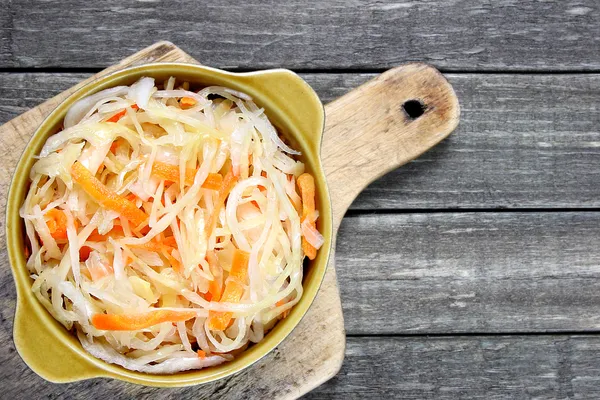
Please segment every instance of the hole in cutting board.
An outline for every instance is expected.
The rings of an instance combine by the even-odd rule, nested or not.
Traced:
[[[422,115],[423,115],[427,107],[419,100],[408,100],[402,104],[402,108],[407,116],[411,119],[416,119]]]

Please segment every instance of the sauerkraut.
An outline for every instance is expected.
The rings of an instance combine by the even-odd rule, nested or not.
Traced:
[[[285,317],[302,296],[303,258],[313,259],[325,240],[316,228],[315,190],[313,177],[304,172],[305,164],[293,157],[300,154],[284,142],[265,114],[248,95],[223,87],[212,86],[192,91],[188,82],[179,82],[173,77],[156,85],[153,78],[144,77],[132,85],[107,89],[78,101],[67,111],[63,129],[48,139],[30,173],[31,184],[21,211],[28,241],[27,266],[33,279],[32,290],[51,315],[76,334],[85,349],[94,356],[132,370],[153,373],[169,373],[212,366],[230,360],[251,343],[258,343],[278,320]]]

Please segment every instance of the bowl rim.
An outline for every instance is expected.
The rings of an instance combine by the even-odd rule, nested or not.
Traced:
[[[207,383],[230,376],[249,367],[270,353],[285,340],[300,323],[315,299],[324,277],[331,253],[333,231],[331,203],[321,159],[320,148],[324,127],[325,114],[323,105],[315,92],[301,77],[288,69],[274,69],[236,73],[196,64],[173,62],[164,63],[160,62],[129,67],[112,72],[82,86],[59,103],[56,107],[38,126],[31,137],[16,165],[7,198],[6,213],[6,243],[12,273],[17,291],[17,303],[13,333],[16,347],[26,364],[42,377],[55,382],[67,382],[99,377],[107,377],[144,385],[172,387]],[[55,320],[31,292],[31,280],[19,245],[24,239],[17,237],[22,231],[19,209],[21,205],[21,193],[26,190],[29,172],[28,164],[32,163],[32,155],[38,154],[30,147],[40,141],[44,142],[51,134],[51,128],[57,120],[62,121],[68,109],[75,101],[108,87],[116,86],[115,82],[128,80],[132,82],[145,75],[170,74],[177,76],[177,72],[203,75],[212,81],[216,75],[225,80],[231,80],[232,86],[237,86],[245,78],[272,78],[283,77],[303,86],[320,116],[319,132],[312,138],[315,156],[311,166],[318,184],[321,198],[326,200],[320,205],[328,212],[320,214],[320,220],[329,228],[325,246],[319,250],[318,270],[312,278],[308,291],[303,280],[304,291],[301,299],[292,309],[292,313],[284,320],[278,322],[262,341],[245,350],[240,357],[219,366],[170,374],[151,374],[132,371],[96,358],[83,349],[76,336]],[[30,317],[47,322],[52,320],[55,324],[48,329],[50,333],[77,356],[88,363],[94,370],[80,376],[56,377],[45,374],[39,367],[39,363],[26,358],[17,344],[17,319],[25,317],[19,311],[27,301],[36,314]],[[297,139],[293,132],[287,133]]]

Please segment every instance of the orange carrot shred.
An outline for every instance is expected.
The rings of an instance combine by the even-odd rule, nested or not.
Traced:
[[[238,278],[242,282],[246,280],[247,275],[248,271],[248,267],[250,254],[242,250],[236,249],[233,256],[232,261],[232,266],[228,277]]]
[[[124,314],[120,315],[112,314],[96,314],[92,316],[91,321],[94,327],[101,330],[130,331],[143,329],[165,322],[179,322],[186,321],[195,317],[196,313],[193,311],[182,311],[160,310],[137,314]]]
[[[281,314],[281,318],[285,319],[289,314],[291,310],[292,309],[288,309]],[[278,307],[283,305],[286,303],[284,299],[283,299],[276,302],[276,306]]]
[[[175,248],[177,247],[176,240],[174,236],[170,236],[161,241],[162,244],[166,246]]]
[[[197,104],[197,102],[194,98],[188,97],[182,97],[180,101],[180,106],[183,108],[188,108],[192,107]]]
[[[210,237],[214,228],[215,228],[220,210],[229,194],[238,180],[238,177],[234,175],[232,170],[229,170],[223,179],[221,186],[218,191],[218,199],[214,207],[213,211],[209,217],[205,226],[206,236]]]
[[[55,239],[67,239],[67,218],[65,214],[62,210],[56,209],[52,209],[45,212],[46,223],[51,235]]]
[[[79,250],[79,255],[80,261],[86,261],[89,257],[92,250],[89,246],[82,246]]]
[[[221,174],[215,173],[209,173],[207,177],[202,186],[202,188],[207,189],[215,190],[219,190],[221,186],[223,181],[223,177]]]
[[[124,116],[126,112],[126,110],[122,110],[114,115],[108,119],[107,120],[106,122],[118,122],[120,118]]]
[[[223,271],[219,264],[218,259],[214,251],[210,251],[206,253],[206,258],[209,264],[210,270],[213,275],[214,279],[209,282],[208,293],[210,296],[210,301],[219,301],[221,297],[223,288],[222,279]]]
[[[113,154],[115,154],[118,147],[120,146],[127,145],[128,143],[125,139],[121,138],[117,138],[117,139],[113,141],[111,145],[110,150]]]
[[[241,250],[237,249],[234,252],[231,270],[221,297],[219,302],[224,302],[235,303],[239,302],[243,294],[244,287],[243,285],[247,279],[248,266],[250,254]],[[209,329],[214,330],[225,330],[231,322],[233,315],[231,312],[223,312],[209,311],[208,324]]]
[[[300,195],[301,193],[303,211],[302,222],[309,215],[315,211],[315,187],[314,178],[309,173],[304,173],[298,177],[297,182],[300,189]],[[312,261],[316,256],[317,249],[313,246],[302,236],[302,247],[305,254]],[[311,223],[312,227],[316,229],[316,225],[314,221]]]
[[[134,203],[122,197],[108,188],[92,175],[88,169],[79,162],[75,162],[71,169],[73,180],[81,186],[84,191],[103,207],[119,213],[137,226],[147,221],[148,217],[142,210],[138,209]]]
[[[206,352],[202,350],[198,350],[197,353],[199,358],[202,359],[206,358]]]
[[[166,257],[174,271],[180,273],[183,271],[183,267],[179,261],[174,257],[172,255],[168,249],[169,248],[165,248],[164,250],[163,248],[162,254]]]
[[[126,113],[126,109],[123,110],[117,113],[108,119],[107,120],[106,122],[118,122]],[[139,108],[136,103],[134,105],[130,107],[135,110],[138,110]]]
[[[178,166],[155,161],[153,164],[152,172],[160,178],[176,183],[180,183],[180,174]],[[202,188],[207,189],[218,190],[221,186],[223,179],[222,175],[215,173],[209,173],[205,181],[202,185]],[[196,173],[195,169],[187,168],[185,174],[185,185],[190,186],[194,185],[194,180]]]
[[[163,179],[173,182],[178,183],[180,182],[180,175],[179,166],[175,165],[168,164],[158,161],[154,161],[152,168],[152,173]],[[194,172],[191,168],[186,170],[185,178],[186,184],[191,175],[191,178],[193,183]]]

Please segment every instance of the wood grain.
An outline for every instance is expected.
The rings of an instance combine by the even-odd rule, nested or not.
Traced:
[[[596,244],[600,235],[600,212],[505,212],[500,213],[423,213],[362,215],[344,219],[337,240],[337,271],[341,292],[347,333],[353,335],[501,333],[580,331],[600,331],[600,279],[600,250]]]
[[[304,399],[385,399],[390,398],[413,399],[448,399],[594,399],[600,397],[600,336],[543,335],[539,336],[492,336],[438,337],[399,337],[349,338],[347,356],[341,372],[336,377],[308,395]]]
[[[257,2],[188,2],[180,0],[165,2],[122,0],[83,2],[72,0],[57,2],[3,0],[1,17],[0,67],[104,67],[156,41],[167,38],[208,65],[249,69],[275,67],[313,69],[344,68],[385,69],[411,61],[425,61],[443,69],[478,70],[587,70],[600,68],[600,54],[597,50],[600,37],[600,15],[596,0],[584,0],[576,2],[522,0],[475,1],[471,0],[383,1],[379,0],[329,1],[310,0],[283,2],[273,0]]]
[[[458,398],[473,399],[555,398],[560,399],[572,398],[591,399],[600,397],[600,336],[554,335],[523,336],[511,336],[407,337],[348,337],[347,355],[341,371],[337,376],[307,395],[305,399],[381,399],[392,398],[415,399],[431,398],[453,400]],[[208,398],[229,399],[271,399],[270,394],[252,388],[262,385],[260,381],[248,381],[246,376],[236,377],[232,382],[218,386],[211,396],[200,387],[161,389],[132,385],[112,380],[91,380],[75,384],[59,385],[48,383],[14,360],[18,355],[3,345],[0,349],[0,361],[14,367],[0,369],[0,379],[8,384],[3,385],[2,397],[9,399],[87,399],[110,395],[110,399],[128,399],[139,398],[191,400]]]
[[[600,109],[597,104],[600,97],[600,74],[550,74],[528,75],[504,74],[446,74],[461,103],[461,123],[453,135],[417,160],[382,177],[361,193],[350,208],[356,210],[386,209],[525,208],[600,208],[600,169],[596,168],[600,154]],[[0,124],[80,81],[87,74],[0,73]],[[302,74],[326,103],[373,78],[374,74]]]
[[[421,63],[411,63],[389,70],[325,106],[326,121],[321,146],[321,158],[328,185],[332,206],[334,226],[334,237],[338,226],[349,206],[359,193],[373,181],[384,174],[414,159],[433,147],[453,132],[459,122],[460,108],[455,94],[449,83],[436,69]]]
[[[463,231],[471,224],[482,229],[499,223],[491,214],[469,214],[467,223],[456,214],[436,214],[419,223],[397,222],[406,215],[375,215],[346,218],[338,239],[338,260],[347,324],[354,334],[363,330],[367,336],[385,331],[383,320],[367,315],[382,308],[367,298],[373,296],[390,307],[409,304],[393,316],[394,332],[410,333],[409,328],[422,323],[421,335],[448,327],[462,332],[448,320],[456,317],[465,329],[501,334],[504,326],[493,321],[497,311],[510,332],[564,329],[594,329],[597,286],[596,218],[582,212],[576,222],[535,212],[534,208],[599,208],[600,193],[598,161],[600,76],[592,74],[447,74],[463,106],[461,124],[453,136],[419,159],[369,185],[351,207],[368,212],[373,209],[526,208],[532,216],[514,212],[512,233],[505,222],[501,238],[509,241],[497,247],[486,232],[481,236]],[[385,13],[396,19],[383,25],[364,1],[340,7],[353,13],[335,10],[335,3],[328,12],[300,10],[294,18],[332,20],[343,14],[342,34],[328,33],[331,38],[287,37],[280,30],[307,29],[300,20],[289,24],[277,17],[298,11],[291,5],[265,6],[270,17],[255,22],[251,12],[243,23],[251,28],[222,39],[228,17],[216,6],[195,6],[210,14],[189,13],[195,32],[183,32],[172,22],[176,7],[163,14],[151,13],[163,5],[123,2],[100,11],[102,5],[73,3],[11,2],[0,16],[0,67],[100,68],[158,38],[172,37],[212,65],[253,69],[284,65],[302,69],[319,68],[325,73],[303,75],[326,102],[371,79],[373,74],[339,74],[329,68],[380,68],[391,63],[425,59],[442,68],[480,71],[541,70],[597,70],[598,8],[594,1],[574,2],[499,1],[397,2]],[[342,373],[306,397],[317,399],[344,398],[599,398],[599,336],[532,335],[506,336],[446,337],[350,337]],[[159,390],[100,379],[68,385],[51,385],[33,374],[22,362],[12,347],[13,283],[6,265],[0,265],[0,379],[4,398],[89,398],[110,393],[112,398],[200,399],[207,394],[198,388]],[[0,74],[0,118],[3,122],[67,88],[89,74]],[[387,280],[386,267],[404,274],[410,256],[427,257],[432,266],[439,253],[447,262],[461,261],[438,277],[442,266],[433,266],[429,275],[411,275],[412,295],[403,295],[403,280]],[[359,271],[365,271],[366,246],[361,235],[372,245],[394,242],[389,252],[375,252],[368,262],[376,265],[379,276],[369,281],[356,278]],[[126,23],[134,8],[148,10],[142,23],[172,27],[164,31],[154,30],[142,37]],[[455,215],[459,230],[454,247],[445,238],[435,251],[426,248],[431,226],[441,233],[454,230]],[[243,390],[244,375],[238,383],[215,389],[218,398],[249,398]],[[393,233],[405,225],[420,226],[419,241]],[[470,320],[453,305],[464,300],[479,320]],[[558,254],[558,259],[574,262],[569,269],[553,262],[551,254]],[[480,304],[452,295],[477,293]],[[483,51],[464,55],[459,51],[481,45]],[[409,18],[398,17],[404,6],[412,11]],[[355,22],[373,20],[370,31]],[[472,246],[484,255],[475,259],[475,252],[463,253]],[[549,217],[549,226],[531,222]],[[263,9],[257,4],[244,4],[244,9]],[[514,248],[526,257],[518,262]],[[372,7],[383,8],[391,4],[379,2]],[[316,25],[311,30],[335,29]],[[546,319],[536,314],[538,304]],[[69,34],[69,25],[80,32]],[[266,39],[282,41],[266,45]],[[531,258],[541,256],[545,264]],[[96,34],[107,41],[98,43]],[[26,87],[24,95],[15,89]],[[374,218],[367,225],[362,218]],[[555,224],[566,224],[558,231]],[[438,47],[436,37],[444,39]]]

